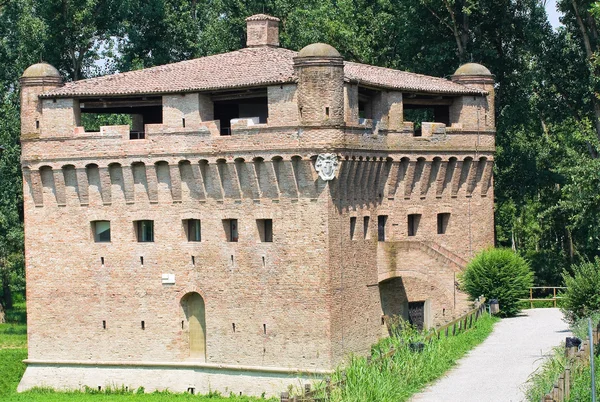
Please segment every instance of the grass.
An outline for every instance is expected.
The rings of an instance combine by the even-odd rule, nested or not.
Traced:
[[[573,378],[571,386],[571,395],[569,401],[572,402],[588,402],[592,400],[591,395],[591,365],[580,366],[573,374]],[[597,380],[600,378],[600,357],[595,357],[596,397],[600,396],[600,381]]]
[[[563,373],[567,362],[565,356],[565,345],[554,348],[552,357],[545,360],[542,364],[530,377],[527,384],[527,388],[525,394],[528,401],[539,402],[546,393],[550,391],[560,375]]]
[[[384,339],[372,348],[372,362],[370,363],[363,357],[352,357],[345,365],[345,386],[332,389],[330,402],[344,401],[351,402],[396,402],[408,400],[411,396],[420,391],[429,383],[440,377],[471,349],[483,342],[492,331],[494,325],[499,319],[486,314],[469,330],[447,338],[435,339],[431,343],[424,341],[424,334],[405,328],[400,337],[392,337]],[[410,343],[425,342],[423,352],[416,352],[411,350]],[[339,369],[332,379],[332,383],[339,381],[343,375]],[[382,357],[393,346],[397,352],[390,357]],[[324,383],[316,384],[317,388],[324,389]]]

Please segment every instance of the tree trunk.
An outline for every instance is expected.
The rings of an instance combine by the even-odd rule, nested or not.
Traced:
[[[4,263],[0,267],[0,280],[2,283],[2,289],[3,295],[0,300],[0,304],[2,304],[5,309],[9,309],[13,307],[12,300],[12,296],[9,284],[9,274]]]
[[[0,324],[4,323],[6,322],[5,318],[5,314],[3,306],[1,302],[0,303]]]
[[[582,35],[584,46],[586,53],[589,71],[592,76],[594,75],[594,70],[591,64],[595,49],[593,49],[588,30],[582,17],[576,0],[571,0],[571,1],[578,26]],[[594,125],[598,139],[600,139],[600,105],[595,93],[591,94],[594,110]],[[589,26],[593,36],[597,36],[596,30],[594,26]]]

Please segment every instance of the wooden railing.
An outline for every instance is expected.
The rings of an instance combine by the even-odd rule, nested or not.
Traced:
[[[462,331],[470,329],[486,311],[485,298],[482,296],[475,300],[474,305],[475,307],[462,316],[452,321],[437,329],[433,329],[423,338],[427,342],[433,342],[434,339],[440,339],[443,334],[446,337],[457,335]],[[334,387],[344,387],[346,377],[345,372],[342,372],[342,379],[332,384],[330,378],[325,378],[326,388],[311,390],[311,384],[305,384],[304,388],[301,395],[294,396],[290,396],[289,392],[281,392],[280,402],[316,402],[328,400],[331,392]],[[373,359],[369,355],[367,358],[368,363],[372,364],[391,357],[396,353],[396,349],[392,347],[389,351]],[[318,397],[318,395],[323,395],[324,392],[325,397]]]
[[[553,302],[553,306],[557,308],[557,301],[563,297],[557,295],[557,289],[566,289],[566,287],[546,286],[540,286],[538,287],[533,287],[529,288],[529,292],[530,296],[529,299],[520,299],[520,301],[530,301],[530,308],[533,308],[534,301],[544,301],[549,302],[547,301]],[[534,289],[552,289],[553,298],[534,298],[533,295]]]
[[[573,370],[577,364],[589,364],[590,354],[590,340],[586,338],[578,349],[577,346],[565,347],[566,364],[564,370],[560,375],[558,379],[553,385],[551,390],[542,397],[541,402],[561,402],[568,401],[570,397]],[[596,345],[600,345],[600,324],[592,331],[592,342]]]

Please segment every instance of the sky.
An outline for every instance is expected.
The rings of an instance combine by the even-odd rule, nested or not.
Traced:
[[[554,29],[556,29],[561,25],[559,21],[559,18],[561,14],[556,10],[556,0],[547,0],[546,3],[546,10],[550,24],[552,25]]]

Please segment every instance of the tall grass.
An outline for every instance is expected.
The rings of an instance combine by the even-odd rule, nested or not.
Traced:
[[[553,387],[554,383],[558,380],[559,376],[564,372],[567,362],[565,355],[565,345],[554,348],[552,356],[544,361],[536,371],[529,377],[525,394],[528,401],[539,402],[545,394],[549,392]]]
[[[405,401],[425,387],[430,382],[440,377],[471,349],[482,342],[492,332],[494,323],[499,320],[486,314],[469,330],[447,338],[442,335],[440,339],[434,338],[431,342],[425,341],[424,334],[406,328],[397,336],[384,339],[373,347],[370,362],[365,358],[354,356],[344,365],[344,370],[338,370],[332,379],[332,383],[339,382],[345,374],[345,385],[333,388],[329,400],[333,402],[343,401],[350,402],[394,402]],[[425,344],[422,352],[414,351],[410,343],[421,342]],[[396,351],[391,357],[384,357],[392,346]],[[324,383],[319,383],[316,388],[323,389]]]
[[[574,370],[572,377],[570,402],[588,402],[592,400],[591,395],[591,365],[581,365],[578,370]],[[595,357],[596,381],[595,385],[596,389],[596,396],[600,395],[600,381],[597,379],[600,378],[600,357]]]

